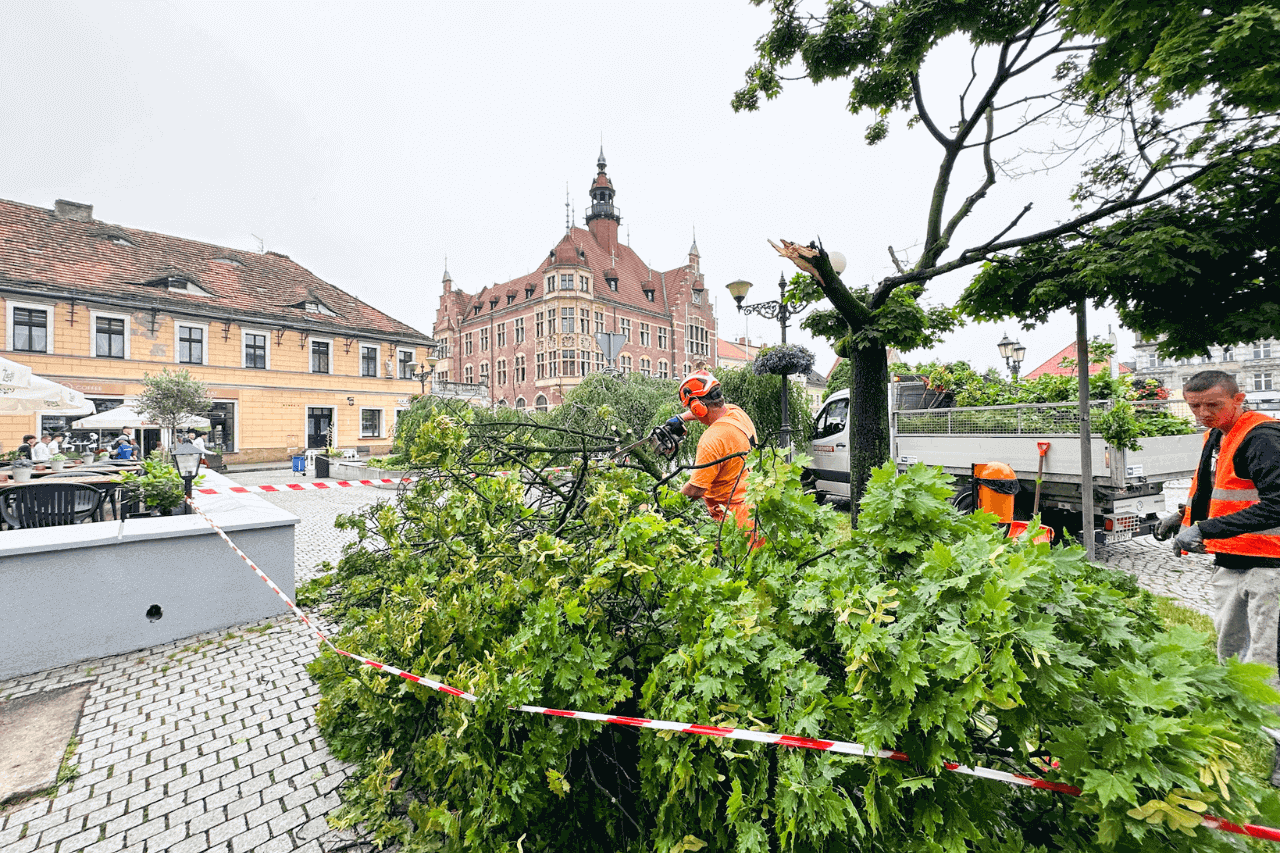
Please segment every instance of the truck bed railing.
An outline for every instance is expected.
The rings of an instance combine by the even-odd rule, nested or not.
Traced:
[[[894,432],[901,435],[1008,435],[1079,436],[1079,421],[1078,402],[1026,404],[938,409],[904,410],[892,412]],[[1091,426],[1096,423],[1096,418],[1111,408],[1112,400],[1095,400],[1089,404]],[[1134,401],[1134,408],[1153,409],[1169,409],[1168,401]],[[1091,430],[1093,435],[1098,435],[1096,428]]]

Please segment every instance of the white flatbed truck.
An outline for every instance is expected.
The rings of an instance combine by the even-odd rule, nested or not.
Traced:
[[[900,471],[917,462],[940,467],[957,478],[957,505],[962,506],[968,496],[973,464],[999,461],[1011,466],[1021,487],[1015,498],[1014,519],[1030,519],[1041,443],[1048,442],[1041,488],[1040,511],[1045,525],[1079,536],[1082,530],[1082,478],[1076,402],[1003,406],[890,410],[891,454]],[[1094,433],[1091,444],[1095,514],[1089,527],[1099,545],[1148,534],[1166,509],[1162,488],[1167,481],[1191,478],[1199,458],[1203,436],[1198,433],[1143,438],[1140,450],[1126,451],[1113,447]],[[849,500],[849,456],[848,391],[839,391],[828,398],[817,417],[810,454],[813,458],[807,479],[821,499]],[[1105,410],[1108,401],[1096,401],[1091,408],[1091,422]]]

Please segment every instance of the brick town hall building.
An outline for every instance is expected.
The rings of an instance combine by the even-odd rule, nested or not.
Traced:
[[[587,374],[604,370],[608,365],[593,335],[603,332],[623,333],[627,338],[615,365],[624,372],[638,371],[660,378],[683,378],[699,363],[715,364],[716,323],[699,264],[696,242],[691,246],[686,264],[667,271],[651,270],[629,246],[618,242],[620,218],[602,150],[585,220],[587,228],[570,227],[533,272],[474,294],[456,288],[446,268],[433,335],[441,344],[435,379],[487,385],[494,404],[541,410],[556,406]]]

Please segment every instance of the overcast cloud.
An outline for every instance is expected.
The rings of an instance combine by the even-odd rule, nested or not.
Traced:
[[[767,27],[767,12],[741,2],[336,4],[296,3],[7,3],[0,41],[0,92],[2,99],[0,197],[45,207],[60,197],[92,204],[100,220],[255,251],[263,244],[400,320],[429,333],[438,303],[445,255],[456,285],[470,291],[532,271],[564,231],[566,187],[579,224],[602,140],[630,245],[656,269],[683,264],[695,229],[710,292],[716,297],[722,336],[777,342],[778,323],[737,315],[723,285],[742,277],[758,285],[748,300],[775,298],[779,273],[793,274],[765,239],[821,240],[850,258],[846,282],[870,282],[892,271],[887,248],[918,244],[938,152],[924,130],[897,126],[882,145],[870,149],[861,142],[867,118],[847,115],[843,87],[797,82],[757,114],[734,114],[728,104],[752,58],[752,43]],[[1054,222],[1073,174],[1000,183],[958,239],[978,243],[1000,230],[1026,201],[1037,202],[1026,226]],[[973,325],[951,335],[933,355],[995,366],[1003,326]],[[1028,347],[1024,372],[1072,341],[1075,321],[1065,314],[1032,333],[1006,327]],[[932,67],[927,83],[952,84],[967,70],[966,53]],[[967,279],[957,275],[929,287],[927,302],[953,301]],[[829,346],[796,330],[790,339],[811,343],[824,370],[835,360]],[[1115,315],[1091,311],[1090,332],[1105,334]],[[1131,356],[1132,333],[1120,333],[1122,356]],[[955,198],[968,193],[972,169],[961,177]]]

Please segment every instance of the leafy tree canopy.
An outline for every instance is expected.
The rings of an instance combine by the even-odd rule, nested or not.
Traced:
[[[887,379],[885,346],[909,349],[908,339],[926,340],[950,320],[919,307],[923,284],[944,273],[985,263],[982,276],[960,307],[979,317],[1018,316],[1035,323],[1050,311],[1088,299],[1117,305],[1127,323],[1142,331],[1169,334],[1168,353],[1190,353],[1214,335],[1241,341],[1279,332],[1274,293],[1277,110],[1280,106],[1280,0],[1234,0],[1208,7],[1172,0],[1016,0],[1004,3],[924,0],[892,0],[879,6],[857,0],[770,0],[771,28],[756,43],[757,55],[732,103],[736,110],[754,110],[780,95],[787,80],[846,81],[850,113],[868,115],[867,143],[881,143],[895,114],[905,114],[908,128],[922,127],[938,145],[937,175],[927,200],[922,198],[918,257],[909,265],[894,255],[897,272],[866,288],[844,284],[821,245],[783,242],[780,252],[811,277],[791,294],[797,304],[829,299],[835,316],[812,318],[810,329],[837,341],[837,353],[854,360],[852,412],[862,425],[850,453],[855,495],[887,452],[887,425],[876,415]],[[1074,160],[1083,169],[1070,214],[1040,231],[1020,226],[1035,199],[1009,209],[1004,228],[965,246],[954,244],[958,228],[985,199],[999,177],[1016,171],[1027,129],[1057,125],[1030,170],[1050,169]],[[940,43],[965,38],[974,51],[957,99],[929,98],[920,71]],[[958,164],[968,157],[982,173],[953,198]],[[1162,306],[1147,305],[1164,291],[1192,287],[1193,301],[1180,292]]]
[[[136,408],[139,413],[165,428],[175,442],[179,430],[191,416],[207,414],[210,403],[207,385],[197,380],[185,369],[174,371],[165,368],[158,374],[145,374],[142,382],[143,390],[136,398]]]
[[[899,477],[887,466],[877,471],[852,540],[838,516],[801,493],[794,467],[767,453],[753,458],[748,491],[765,544],[753,551],[740,531],[712,524],[702,510],[637,471],[591,463],[586,453],[544,459],[543,465],[573,465],[565,479],[531,466],[521,478],[476,476],[502,451],[492,433],[442,412],[428,417],[412,440],[413,456],[433,469],[392,502],[340,520],[358,537],[337,568],[331,617],[342,621],[340,646],[477,694],[476,705],[323,652],[308,668],[322,691],[316,720],[335,755],[355,766],[333,821],[409,851],[835,851],[904,851],[908,853],[1118,850],[1127,853],[1240,849],[1234,839],[1199,826],[1202,810],[1239,823],[1277,821],[1278,802],[1248,761],[1275,695],[1260,664],[1218,663],[1208,638],[1185,627],[1164,631],[1151,598],[1128,575],[1088,564],[1080,550],[1006,539],[988,516],[957,514],[946,474],[918,465]],[[511,711],[523,704],[828,738],[906,751],[909,762],[689,736]],[[1081,787],[1079,799],[947,772],[945,761],[1006,769]]]

